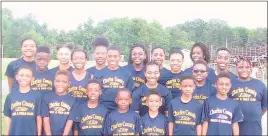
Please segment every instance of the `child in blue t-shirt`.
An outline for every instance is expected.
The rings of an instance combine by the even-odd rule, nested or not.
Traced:
[[[40,46],[37,48],[36,59],[36,70],[34,76],[34,81],[31,82],[31,86],[32,90],[37,91],[39,91],[43,93],[46,92],[52,91],[53,89],[53,82],[54,76],[50,70],[48,70],[48,65],[50,61],[50,51],[49,47],[45,46]]]
[[[141,121],[142,129],[141,135],[168,135],[167,117],[160,113],[159,114],[159,109],[162,103],[162,98],[158,92],[154,89],[151,89],[147,96],[146,104],[148,105],[149,109],[148,113],[141,117]]]
[[[33,79],[33,70],[31,67],[27,66],[21,66],[17,71],[16,75],[15,77],[19,85],[17,89],[9,93],[5,101],[4,107],[5,123],[6,126],[5,135],[41,135],[42,127],[42,119],[40,115],[41,97],[40,93],[31,90],[30,86]]]
[[[96,65],[87,69],[87,73],[88,72],[94,76],[96,71],[98,71],[102,69],[106,66],[107,52],[107,48],[109,45],[109,41],[106,37],[102,36],[99,36],[95,37],[95,38],[93,42],[93,46],[94,50],[93,55]]]
[[[146,66],[145,75],[147,83],[141,85],[138,89],[134,91],[132,97],[133,97],[133,101],[131,105],[131,109],[138,112],[140,115],[141,116],[145,115],[148,111],[148,107],[146,104],[147,95],[150,89],[156,89],[156,90],[161,96],[163,100],[162,99],[162,104],[159,109],[159,112],[165,115],[167,115],[168,109],[168,104],[172,98],[172,96],[169,90],[165,87],[159,83],[157,82],[160,76],[160,72],[159,67],[155,62],[149,62]]]
[[[116,46],[112,46],[108,48],[107,56],[108,54],[107,60],[108,66],[99,71],[96,71],[94,78],[100,80],[103,85],[103,89],[102,94],[100,98],[100,103],[107,107],[110,111],[116,109],[115,97],[118,89],[121,88],[127,88],[132,92],[134,87],[134,83],[130,73],[124,68],[120,67],[119,64],[121,56],[120,55],[120,48]]]
[[[115,100],[117,105],[118,105],[117,109],[116,109],[111,112],[110,112],[105,121],[104,134],[105,135],[139,135],[142,129],[140,120],[140,116],[134,111],[129,110],[129,108],[131,101],[131,91],[130,91],[126,88],[120,88],[117,93],[116,96]]]
[[[203,60],[198,60],[194,63],[193,68],[193,70],[192,75],[194,79],[195,85],[195,90],[193,94],[193,98],[199,101],[203,104],[205,99],[206,99],[211,96],[216,95],[216,88],[212,85],[213,84],[206,79],[206,78],[208,74],[208,67],[207,63]]]
[[[10,62],[7,67],[6,70],[5,74],[7,77],[8,81],[9,91],[12,91],[14,87],[14,90],[18,90],[18,83],[16,79],[15,78],[16,72],[21,66],[26,65],[30,66],[34,71],[36,67],[35,59],[36,47],[36,41],[31,38],[26,38],[21,41],[21,49],[22,57]]]
[[[75,109],[71,114],[67,124],[71,124],[67,126],[71,126],[72,122],[77,122],[79,125],[79,130],[78,128],[79,135],[103,135],[103,131],[105,119],[108,113],[108,109],[104,106],[99,103],[99,98],[102,92],[102,87],[101,82],[95,79],[90,79],[88,83],[87,88],[88,101],[78,104]],[[71,127],[65,131],[69,132],[71,129]]]
[[[171,91],[172,97],[173,98],[175,98],[181,95],[180,84],[180,78],[183,74],[183,72],[181,68],[183,64],[184,56],[183,52],[179,49],[177,48],[173,48],[170,53],[169,56],[169,64],[171,69],[167,74],[166,76],[169,77],[165,83],[165,87],[167,88]]]
[[[244,117],[243,121],[239,123],[239,129],[240,135],[262,135],[262,126],[261,121],[263,116],[267,110],[267,88],[263,82],[257,79],[251,78],[251,64],[249,60],[243,59],[238,60],[238,61],[236,66],[238,75],[238,79],[233,81],[232,83],[232,87],[229,93],[229,97],[236,101],[240,104]]]
[[[42,107],[41,111],[43,119],[44,129],[46,135],[63,135],[64,129],[66,125],[66,123],[73,108],[76,103],[76,98],[72,97],[67,91],[68,91],[68,87],[70,83],[70,75],[68,71],[66,70],[58,70],[55,75],[54,81],[54,85],[55,91],[44,94],[42,102]],[[66,135],[71,135],[71,133],[66,133]]]
[[[85,70],[85,66],[87,62],[88,58],[86,53],[84,50],[76,49],[71,54],[71,58],[73,65],[75,69],[71,72],[70,79],[70,85],[68,89],[68,93],[70,93],[73,97],[78,98],[79,101],[86,101],[87,99],[87,88],[88,80],[91,79],[91,74],[89,73]]]
[[[217,94],[205,100],[202,115],[202,135],[239,135],[239,127],[238,123],[242,121],[243,121],[243,115],[240,107],[238,102],[235,101],[228,97],[227,93],[228,93],[231,87],[231,79],[230,75],[226,72],[220,72],[217,77],[216,84]]]
[[[145,66],[148,60],[147,51],[143,43],[136,43],[131,47],[129,55],[129,60],[128,65],[124,66],[124,68],[130,72],[134,82],[134,90],[135,90],[143,84],[145,83],[145,77],[144,73],[145,69]]]
[[[201,135],[201,133],[202,129],[201,124],[202,104],[198,101],[194,99],[193,98],[193,93],[195,89],[195,85],[192,76],[189,76],[185,75],[180,78],[181,87],[180,85],[180,87],[182,92],[181,96],[177,97],[172,100],[171,101],[169,105],[168,117],[169,125],[169,135]]]

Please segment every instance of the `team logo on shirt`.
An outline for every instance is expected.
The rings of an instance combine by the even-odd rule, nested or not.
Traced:
[[[17,101],[13,103],[11,103],[11,106],[12,116],[34,116],[34,110],[35,106],[34,103],[23,100],[24,101]]]
[[[49,104],[49,113],[52,114],[69,115],[71,107],[70,105],[63,102],[52,102],[50,103]]]
[[[180,79],[170,79],[172,80],[167,80],[166,84],[166,88],[180,88]]]
[[[196,114],[188,110],[180,110],[178,111],[173,111],[173,115],[175,118],[175,122],[176,124],[191,125],[195,126],[196,124],[195,119],[196,121]]]
[[[134,82],[134,84],[136,88],[140,87],[140,85],[145,83],[145,80],[139,77],[132,77],[132,78]]]
[[[68,92],[71,93],[73,97],[80,98],[87,98],[87,89],[81,86],[73,86],[69,88],[68,87]]]
[[[118,122],[112,125],[111,126],[111,131],[115,132],[112,134],[114,135],[135,135],[134,131],[135,129],[135,124],[126,122],[124,121],[125,122],[118,123]]]
[[[158,129],[155,125],[154,127],[148,127],[143,129],[142,134],[145,135],[164,135],[165,133],[165,131],[163,129],[159,128]]]
[[[121,79],[117,77],[106,77],[108,78],[104,78],[103,81],[103,87],[106,88],[124,88],[124,80]]]
[[[212,122],[216,122],[228,124],[232,124],[231,119],[232,121],[232,116],[233,116],[232,112],[231,112],[226,109],[216,108],[218,109],[211,109],[210,111],[210,115],[214,115],[214,114],[216,115],[215,118],[211,118],[210,121]]]
[[[47,90],[52,91],[52,81],[50,80],[48,80],[44,78],[40,79],[37,79],[31,82],[31,86],[32,90]]]
[[[208,96],[201,94],[194,94],[193,97],[194,99],[199,101],[199,102],[203,104],[204,102],[204,100],[208,98]]]
[[[87,115],[82,118],[80,122],[82,127],[80,128],[84,130],[85,129],[92,129],[99,128],[103,128],[103,124],[104,118],[101,116],[94,114],[90,115]]]
[[[257,95],[256,91],[251,89],[247,87],[245,88],[240,88],[236,89],[231,92],[231,96],[234,100],[241,101],[256,101],[256,97]]]

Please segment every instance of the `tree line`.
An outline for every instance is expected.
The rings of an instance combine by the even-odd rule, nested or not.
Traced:
[[[243,27],[232,27],[227,24],[227,22],[219,19],[213,19],[206,21],[199,19],[188,21],[182,24],[178,24],[174,26],[164,28],[159,22],[155,21],[149,22],[143,19],[137,18],[114,18],[102,21],[94,25],[94,21],[90,18],[85,22],[82,23],[74,30],[67,31],[54,29],[48,29],[48,25],[46,23],[42,24],[38,23],[34,16],[30,14],[21,18],[14,18],[11,10],[4,8],[2,10],[2,43],[4,50],[3,55],[7,58],[11,58],[20,57],[20,42],[23,38],[30,37],[36,40],[37,45],[45,45],[50,46],[55,58],[55,45],[63,43],[69,43],[73,44],[78,48],[86,50],[89,54],[92,53],[92,42],[95,36],[100,35],[106,36],[109,40],[111,45],[118,45],[122,50],[122,54],[128,56],[132,44],[138,42],[143,42],[149,48],[157,45],[165,48],[168,53],[171,47],[178,47],[186,49],[190,49],[194,42],[202,42],[208,45],[212,45],[217,48],[218,47],[225,46],[225,44],[235,44],[239,46],[244,46],[249,43],[263,43],[267,43],[267,28],[261,28],[251,29]]]

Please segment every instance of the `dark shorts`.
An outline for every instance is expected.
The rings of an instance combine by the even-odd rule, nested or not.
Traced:
[[[261,136],[262,134],[262,130],[261,121],[243,121],[239,123],[239,131],[240,135],[248,135]]]

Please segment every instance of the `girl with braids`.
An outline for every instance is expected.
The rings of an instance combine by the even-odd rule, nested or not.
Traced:
[[[243,121],[239,123],[239,127],[240,135],[262,135],[261,119],[267,110],[267,89],[264,83],[261,81],[257,79],[253,78],[250,77],[252,69],[252,67],[251,62],[243,57],[240,57],[237,62],[236,67],[237,69],[238,79],[233,81],[231,89],[229,93],[229,97],[239,102],[240,105],[243,113],[244,117]]]
[[[145,66],[148,60],[147,51],[143,43],[136,43],[135,45],[134,43],[130,50],[129,57],[128,65],[124,66],[124,68],[130,72],[134,82],[134,90],[141,86],[140,85],[145,83],[145,77],[144,73],[145,69]]]
[[[193,62],[197,62],[195,61],[202,59],[200,60],[205,60],[208,64],[210,60],[210,54],[208,49],[205,44],[198,42],[194,44],[191,49],[190,55],[191,55],[190,57]],[[212,68],[208,68],[208,73],[207,80],[212,83],[214,83],[215,82],[214,77],[215,72]],[[194,67],[189,67],[191,68],[188,68],[184,70],[184,74],[192,74],[193,68]]]
[[[132,99],[131,109],[139,113],[141,117],[142,116],[145,115],[148,111],[148,107],[146,103],[147,97],[146,97],[151,89],[156,89],[157,92],[161,95],[162,99],[162,103],[160,109],[159,107],[159,112],[163,114],[167,115],[167,110],[168,112],[167,106],[170,101],[172,98],[172,96],[169,90],[164,86],[157,82],[159,80],[160,76],[160,70],[159,65],[154,62],[151,62],[146,65],[145,74],[146,79],[146,83],[141,85],[138,89],[133,92]]]

